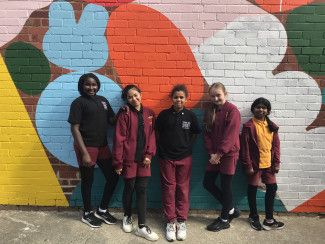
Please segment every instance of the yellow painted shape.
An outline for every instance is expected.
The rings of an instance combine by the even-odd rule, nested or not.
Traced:
[[[0,191],[0,204],[27,205],[58,206],[68,206],[68,202],[64,194],[38,136],[17,90],[13,82],[1,55],[0,56]]]

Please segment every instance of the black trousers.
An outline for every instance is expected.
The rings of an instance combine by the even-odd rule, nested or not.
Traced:
[[[273,219],[274,203],[274,201],[277,189],[277,185],[276,183],[274,184],[266,184],[265,204],[265,218],[268,219]],[[256,200],[257,186],[249,185],[248,184],[247,193],[249,206],[250,210],[250,214],[249,217],[254,219],[259,217],[258,214]]]
[[[232,180],[233,176],[231,175],[226,175],[218,172],[210,171],[206,171],[205,175],[204,176],[203,185],[206,190],[210,193],[221,203],[222,207],[221,216],[219,216],[223,219],[228,219],[229,217],[229,211],[234,207],[233,203],[232,192]],[[221,185],[219,189],[215,182],[219,174],[220,174]]]
[[[116,173],[114,169],[110,160],[98,160],[97,164],[101,170],[106,180],[106,181],[100,206],[101,209],[107,209],[111,198],[114,191],[118,182],[119,177]],[[84,211],[87,212],[92,210],[91,203],[91,190],[94,178],[94,170],[95,166],[89,167],[79,166],[81,177],[81,190],[83,201],[84,207]]]
[[[136,205],[138,217],[138,224],[141,225],[145,225],[146,219],[147,200],[147,196],[146,194],[148,181],[149,177],[137,177],[129,179],[124,179],[125,182],[123,194],[123,200],[124,216],[126,216],[130,217],[132,214],[132,200],[134,189],[136,192]]]

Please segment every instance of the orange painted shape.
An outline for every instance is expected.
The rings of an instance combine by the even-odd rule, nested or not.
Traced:
[[[271,13],[285,12],[310,3],[314,1],[315,0],[256,0],[255,2],[261,7],[265,10]]]
[[[196,107],[203,96],[204,84],[204,80],[202,76],[193,54],[188,44],[178,28],[168,19],[162,14],[146,6],[133,4],[128,4],[119,7],[111,14],[107,29],[107,35],[111,59],[116,70],[119,75],[120,81],[123,87],[130,83],[134,83],[138,85],[142,91],[142,98],[144,105],[148,106],[158,112],[172,105],[168,96],[171,89],[174,85],[179,83],[187,85],[190,95],[187,105],[188,108]],[[128,26],[120,25],[119,22],[123,22],[128,19]]]
[[[313,197],[299,206],[292,210],[292,212],[325,212],[325,190]]]

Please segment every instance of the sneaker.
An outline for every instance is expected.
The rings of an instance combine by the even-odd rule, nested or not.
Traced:
[[[167,223],[166,228],[166,237],[167,241],[171,242],[176,240],[176,224],[171,222],[172,223]]]
[[[276,221],[273,217],[273,221],[272,223],[268,223],[266,220],[266,218],[263,222],[263,228],[266,230],[270,230],[274,229],[275,230],[279,230],[284,228],[284,223]]]
[[[101,227],[102,222],[101,219],[97,218],[94,214],[95,213],[91,212],[86,214],[84,213],[82,218],[81,221],[86,224],[93,228],[97,228]]]
[[[234,213],[233,214],[229,214],[229,219],[228,217],[229,224],[234,218],[238,218],[240,215],[240,210],[236,208],[234,208]]]
[[[187,228],[185,222],[181,222],[176,224],[177,234],[177,239],[178,241],[182,241],[186,239],[187,235]]]
[[[124,216],[122,223],[122,228],[124,232],[128,233],[132,232],[134,228],[133,227],[133,221],[132,217]]]
[[[108,210],[105,211],[107,212],[101,212],[98,210],[97,210],[94,215],[98,218],[100,219],[107,224],[112,225],[110,224],[115,224],[117,223],[117,219],[108,212]]]
[[[256,218],[249,218],[250,224],[250,226],[254,229],[258,231],[261,231],[263,228],[258,217],[254,217]]]
[[[150,228],[147,226],[145,226],[141,228],[137,227],[135,233],[137,236],[142,237],[150,241],[157,241],[159,239],[158,235],[154,232],[152,232]]]
[[[230,228],[230,225],[228,219],[227,221],[223,221],[219,216],[214,222],[207,226],[207,230],[210,231],[216,232],[221,230],[224,229]]]

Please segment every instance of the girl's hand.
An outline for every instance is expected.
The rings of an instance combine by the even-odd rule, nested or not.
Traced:
[[[145,167],[149,167],[151,163],[151,160],[150,159],[146,157],[146,159],[145,157],[143,163]]]
[[[212,154],[211,153],[209,162],[212,164],[216,165],[220,163],[220,158],[222,157],[218,154]]]
[[[117,169],[115,170],[116,174],[121,175],[122,171],[122,169]]]
[[[90,153],[85,153],[87,154],[82,155],[82,162],[83,166],[87,166],[85,167],[90,166],[91,166],[92,163],[91,158],[89,154]]]

